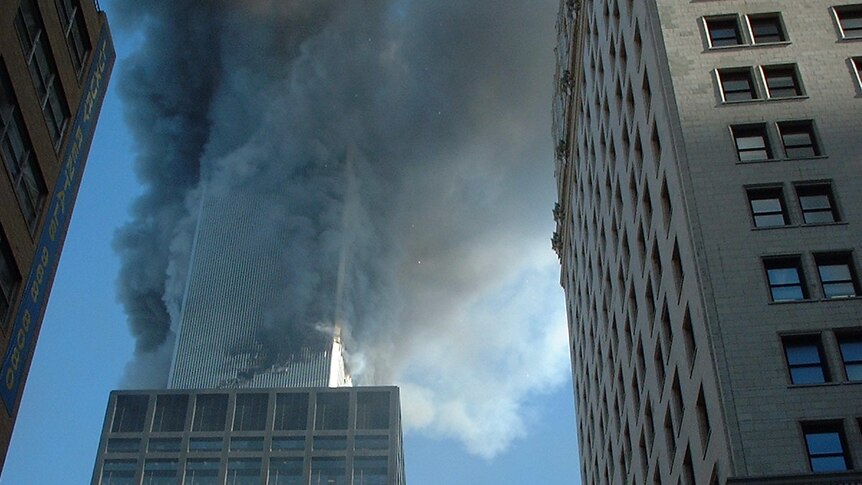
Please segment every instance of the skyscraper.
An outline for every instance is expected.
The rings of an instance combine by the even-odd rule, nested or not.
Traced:
[[[0,469],[5,456],[56,269],[114,60],[114,53],[106,17],[92,0],[5,0],[0,3],[0,156],[3,166],[0,184],[0,341],[4,354],[0,392],[4,408],[0,413]]]
[[[862,104],[862,4],[824,0],[778,1],[565,0],[561,2],[554,121],[559,202],[554,247],[559,253],[569,319],[583,483],[603,483],[861,483],[862,444],[862,332],[859,282],[862,178]]]

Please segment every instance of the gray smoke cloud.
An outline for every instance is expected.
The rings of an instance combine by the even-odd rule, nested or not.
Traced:
[[[353,2],[318,0],[225,0],[197,1],[117,0],[120,26],[142,33],[141,47],[121,67],[120,86],[138,148],[136,170],[146,190],[132,208],[132,220],[116,235],[115,246],[122,259],[118,293],[137,341],[136,356],[127,368],[127,385],[162,386],[166,379],[193,238],[196,209],[203,191],[235,202],[236,210],[260,219],[248,243],[276,238],[285,242],[267,284],[277,285],[280,301],[264,309],[267,323],[260,338],[274,355],[318,339],[335,320],[343,323],[352,371],[361,383],[401,384],[406,426],[459,439],[473,452],[490,458],[527,431],[532,396],[557,386],[565,377],[568,355],[555,258],[549,247],[554,190],[548,133],[556,0],[384,0]]]

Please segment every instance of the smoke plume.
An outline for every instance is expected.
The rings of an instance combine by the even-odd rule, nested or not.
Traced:
[[[137,341],[136,356],[127,369],[128,385],[163,386],[173,345],[195,228],[195,214],[203,192],[231,201],[233,210],[257,219],[247,242],[283,240],[284,250],[273,260],[274,276],[266,284],[276,285],[280,297],[264,310],[267,323],[260,338],[277,354],[317,338],[337,321],[342,323],[351,367],[360,384],[401,384],[406,426],[460,439],[472,452],[491,458],[527,430],[531,396],[560,384],[565,376],[568,354],[555,259],[549,245],[554,190],[548,133],[556,0],[373,0],[353,2],[326,0],[117,0],[121,26],[142,33],[140,48],[121,66],[120,86],[138,148],[136,168],[146,191],[132,208],[132,220],[118,232],[114,246],[123,259],[118,291]]]

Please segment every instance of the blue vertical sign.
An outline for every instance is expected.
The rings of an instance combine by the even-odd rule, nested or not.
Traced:
[[[31,268],[24,287],[24,292],[13,323],[10,339],[0,370],[0,396],[10,417],[14,414],[22,391],[23,374],[34,347],[37,330],[46,309],[48,294],[55,275],[62,248],[70,221],[72,208],[78,192],[85,163],[94,134],[97,118],[104,99],[108,80],[116,57],[106,24],[102,30],[84,86],[83,96],[70,131],[70,135],[61,163],[61,167],[48,207]]]

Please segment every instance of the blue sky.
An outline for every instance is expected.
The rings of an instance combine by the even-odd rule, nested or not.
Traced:
[[[142,189],[136,180],[133,167],[134,151],[131,136],[126,128],[115,75],[106,98],[33,361],[1,483],[11,485],[40,485],[89,483],[109,391],[118,388],[125,367],[131,358],[134,346],[121,306],[117,303],[115,284],[120,263],[110,244],[116,230],[129,219],[129,206]],[[521,402],[524,436],[514,439],[509,448],[488,459],[467,451],[463,437],[457,437],[443,429],[431,427],[406,431],[405,440],[407,474],[410,485],[468,484],[472,485],[538,483],[548,485],[577,483],[578,468],[571,382],[568,378],[534,393],[527,393]],[[114,24],[113,33],[120,67],[135,41]],[[562,306],[562,296],[552,273],[549,281],[542,281],[540,287],[557,288],[549,298]],[[548,309],[549,326],[561,322],[551,317],[559,308]],[[550,145],[549,127],[539,127]],[[110,17],[113,4],[102,2]],[[544,169],[550,174],[552,161],[549,157]]]

